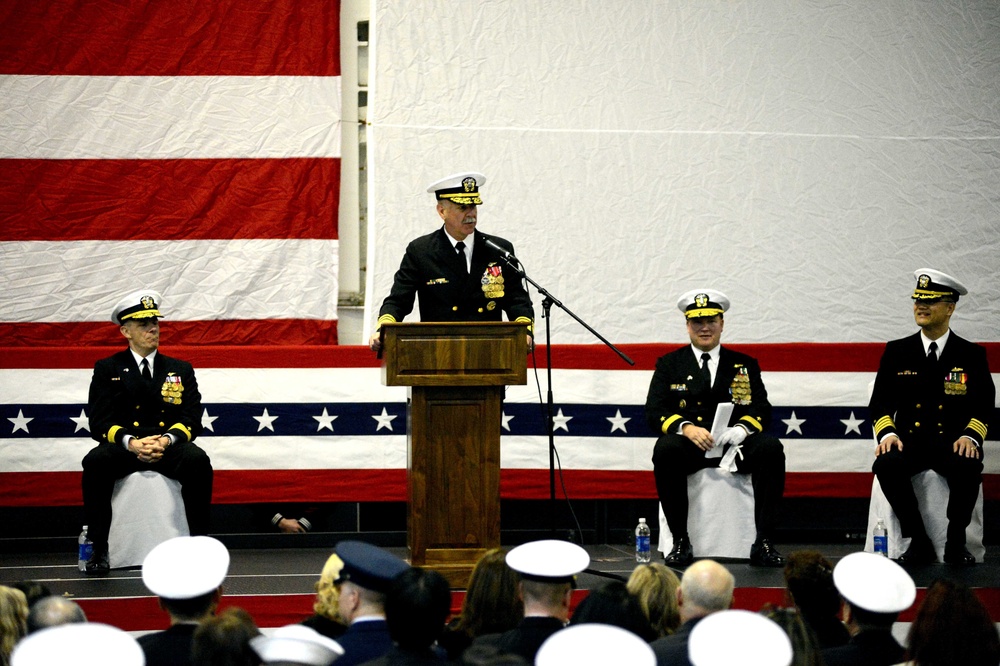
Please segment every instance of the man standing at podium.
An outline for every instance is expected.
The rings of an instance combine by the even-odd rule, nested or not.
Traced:
[[[730,300],[717,290],[706,289],[686,292],[676,305],[684,314],[691,343],[658,359],[645,404],[647,422],[659,436],[653,452],[654,476],[660,502],[673,538],[673,548],[665,558],[668,566],[686,566],[693,561],[693,550],[687,527],[688,509],[687,476],[701,469],[719,466],[742,474],[751,473],[754,492],[756,537],[749,554],[751,566],[784,566],[784,559],[770,541],[777,519],[777,509],[784,491],[785,458],[781,441],[763,432],[767,427],[771,411],[758,362],[754,358],[719,345],[724,326],[723,314],[729,308]],[[721,433],[711,434],[718,406],[732,404],[732,413]],[[720,459],[709,454],[726,446]]]
[[[514,254],[513,244],[502,238],[476,233],[478,206],[482,204],[479,188],[485,183],[485,177],[478,172],[452,174],[430,185],[426,190],[435,196],[437,213],[443,221],[442,228],[414,240],[408,245],[389,294],[381,306],[376,329],[370,340],[370,348],[375,352],[381,348],[380,328],[383,323],[401,321],[412,311],[415,297],[419,296],[420,320],[430,322],[462,322],[501,321],[504,311],[510,321],[528,323],[530,349],[533,314],[531,302],[520,275],[508,265],[498,247],[508,254]]]

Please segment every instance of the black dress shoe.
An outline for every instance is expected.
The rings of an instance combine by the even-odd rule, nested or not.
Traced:
[[[91,558],[85,565],[85,572],[87,576],[92,576],[101,577],[106,576],[110,573],[110,569],[108,553],[106,552],[94,552]]]
[[[950,547],[946,545],[944,553],[944,562],[948,564],[966,566],[976,565],[976,559],[968,550],[964,545],[957,547]]]
[[[675,539],[672,550],[665,556],[665,565],[673,567],[685,567],[691,564],[694,559],[692,546],[689,538],[686,536]]]
[[[750,563],[753,566],[770,567],[783,567],[785,564],[785,559],[781,554],[771,543],[769,539],[763,538],[754,542],[751,548],[750,555]]]
[[[922,565],[937,563],[937,558],[935,550],[929,540],[926,541],[913,539],[907,550],[898,557],[896,561],[902,565]]]

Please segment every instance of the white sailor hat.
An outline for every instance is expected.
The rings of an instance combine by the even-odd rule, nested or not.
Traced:
[[[507,565],[526,579],[552,583],[573,582],[575,575],[589,567],[590,559],[588,553],[580,546],[570,542],[558,540],[540,540],[518,546],[509,551],[505,557]]]
[[[951,276],[930,268],[920,268],[913,273],[917,281],[912,297],[914,300],[927,301],[935,301],[941,299],[946,299],[958,301],[959,297],[968,293],[968,289],[959,281]]]
[[[479,192],[479,187],[485,184],[486,179],[483,174],[475,172],[461,172],[446,177],[433,183],[427,187],[427,192],[435,194],[436,200],[448,199],[458,204],[466,205],[470,204],[481,205],[482,201]]]
[[[709,289],[697,289],[685,293],[678,299],[677,304],[678,309],[685,314],[687,319],[702,317],[710,317],[721,314],[729,309],[730,303],[729,298],[717,290]]]
[[[793,658],[793,650],[789,637],[777,623],[761,615],[745,610],[724,610],[707,615],[697,623],[691,632],[688,645],[690,662],[695,666],[730,666],[735,663],[744,666],[790,666]]]
[[[230,556],[225,546],[215,538],[204,536],[183,536],[170,539],[159,544],[144,559],[142,567],[142,578],[145,585],[155,595],[170,599],[190,599],[209,593],[220,587],[228,571]]]
[[[40,630],[27,636],[16,645],[11,656],[11,666],[52,666],[58,664],[72,664],[76,666],[144,666],[145,658],[142,649],[130,634],[107,624],[89,622],[60,625]]]
[[[637,635],[620,627],[596,623],[585,623],[567,627],[554,633],[542,644],[535,657],[535,666],[562,666],[566,664],[629,664],[629,666],[655,666],[656,657],[651,647]]]
[[[143,289],[131,293],[121,299],[114,307],[111,319],[113,323],[121,324],[130,319],[143,319],[151,317],[163,317],[159,309],[162,299],[158,292],[148,289]]]
[[[346,653],[341,645],[334,640],[327,637],[304,625],[297,624],[281,627],[271,632],[269,636],[261,635],[250,639],[249,644],[264,664],[293,664],[307,666],[327,666]]]
[[[916,590],[914,582],[908,573],[897,563],[883,556],[865,552],[856,552],[846,556],[839,561],[834,568],[833,575],[834,584],[842,596],[853,605],[873,613],[899,613],[910,607],[915,600]]]
[[[343,566],[339,573],[336,583],[348,581],[367,589],[379,592],[387,592],[393,580],[409,568],[407,563],[386,550],[365,542],[350,540],[346,540],[337,544],[335,551],[343,562]]]

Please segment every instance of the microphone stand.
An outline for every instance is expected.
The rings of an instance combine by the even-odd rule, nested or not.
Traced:
[[[556,533],[555,516],[555,455],[552,378],[551,341],[551,306],[556,305],[569,315],[631,366],[635,362],[569,309],[528,275],[514,255],[503,251],[501,257],[517,274],[531,285],[542,295],[543,317],[546,321],[546,365],[547,387],[547,429],[549,452],[549,474],[550,496],[549,512],[550,516],[550,534],[554,538]]]

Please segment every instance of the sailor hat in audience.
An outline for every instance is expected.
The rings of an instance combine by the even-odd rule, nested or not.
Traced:
[[[635,634],[620,627],[596,623],[587,623],[571,626],[558,631],[545,640],[536,655],[535,666],[563,666],[567,664],[606,664],[610,665],[625,664],[632,666],[655,666],[656,658],[652,648],[643,640]]]
[[[345,653],[344,649],[335,641],[303,625],[289,625],[275,630],[268,636],[256,636],[249,641],[251,647],[264,664],[292,664],[308,666],[327,666]]]
[[[710,289],[699,289],[684,293],[677,302],[678,309],[689,319],[700,317],[710,317],[724,313],[730,308],[730,300],[725,295],[718,291]]]
[[[575,576],[587,568],[590,562],[589,556],[583,548],[573,543],[557,540],[540,540],[518,546],[509,551],[505,557],[507,565],[527,579],[553,583],[572,582]]]
[[[145,660],[142,649],[131,635],[115,627],[99,623],[73,623],[44,629],[28,635],[15,646],[11,659],[11,666],[57,666],[65,664],[76,666],[144,666]]]
[[[759,614],[744,610],[726,610],[710,614],[699,621],[691,632],[689,640],[689,659],[694,666],[730,666],[737,664],[744,666],[790,666],[793,658],[793,651],[789,637],[778,624]]]
[[[853,605],[873,613],[898,613],[910,607],[915,600],[916,590],[914,582],[908,573],[897,563],[883,556],[865,552],[857,552],[848,555],[840,560],[834,568],[833,575],[834,584],[843,597]]]
[[[487,181],[483,174],[475,172],[463,172],[461,173],[453,174],[435,182],[428,186],[427,192],[435,194],[436,200],[448,199],[458,204],[469,205],[467,204],[481,205],[482,201],[480,197],[479,188]]]
[[[143,289],[131,293],[121,299],[114,307],[111,319],[113,323],[120,324],[129,319],[143,319],[151,317],[163,317],[159,309],[162,298],[158,292],[148,289]]]
[[[912,296],[913,300],[928,301],[934,301],[945,298],[958,301],[960,296],[968,294],[968,290],[960,281],[949,275],[930,268],[919,268],[914,273],[917,283]]]
[[[383,549],[365,542],[348,540],[337,544],[335,551],[343,562],[343,566],[335,583],[349,582],[364,588],[379,592],[386,592],[395,578],[410,567],[406,562]]]
[[[228,571],[230,556],[225,546],[219,540],[206,536],[183,536],[170,539],[159,544],[144,559],[142,567],[142,579],[147,588],[155,595],[170,599],[190,599],[209,593],[220,587]]]

